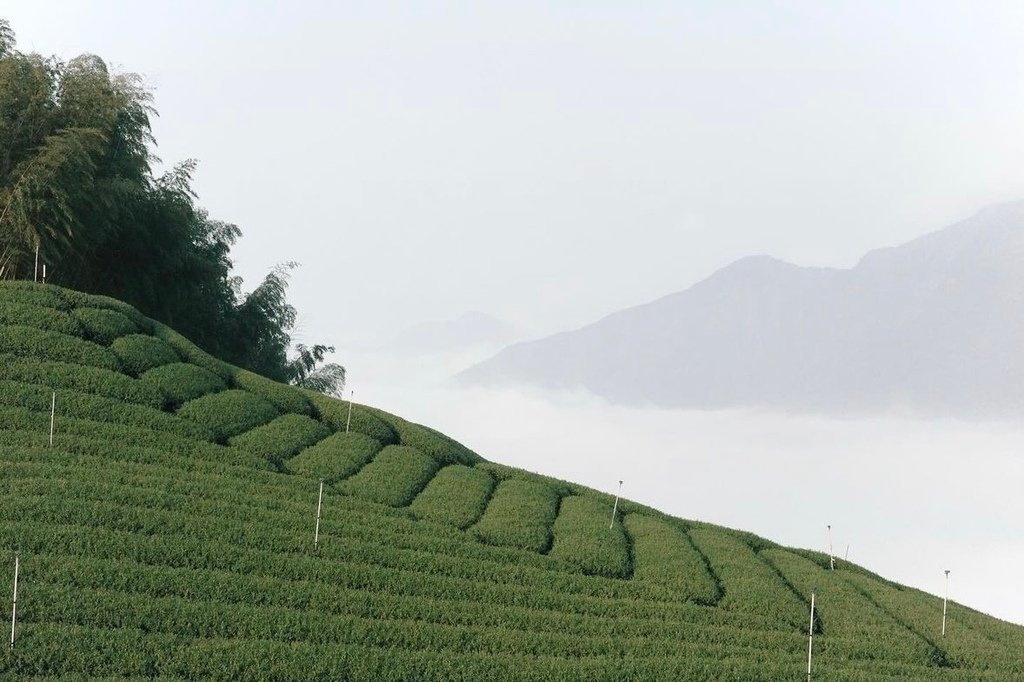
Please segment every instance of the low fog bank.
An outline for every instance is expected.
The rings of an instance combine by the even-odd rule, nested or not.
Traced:
[[[1024,535],[1020,531],[1024,499],[1019,493],[1024,476],[1024,426],[1009,422],[969,422],[891,418],[837,419],[746,411],[694,411],[614,407],[587,394],[455,387],[442,380],[467,358],[450,355],[399,364],[392,357],[366,355],[348,363],[357,399],[440,429],[492,460],[613,492],[617,480],[624,479],[624,496],[680,516],[748,530],[786,545],[826,551],[826,524],[832,524],[836,556],[849,558],[885,577],[936,594],[942,594],[942,569],[950,568],[950,599],[1008,620],[1024,624],[1024,591],[1017,589],[1019,567],[1024,559]]]

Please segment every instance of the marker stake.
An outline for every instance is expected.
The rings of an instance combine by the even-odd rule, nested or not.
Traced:
[[[812,593],[810,607],[809,643],[808,648],[807,675],[808,682],[811,681],[813,641],[814,618],[815,602],[815,590],[812,589]]]
[[[618,482],[619,486],[617,494],[616,492],[615,502],[613,508],[609,529],[613,528],[616,516],[617,510],[617,506],[621,492],[621,488],[623,481],[619,480]]]
[[[10,649],[13,650],[15,645],[16,637],[17,605],[17,601],[20,561],[20,556],[16,554],[15,559],[14,580],[14,584],[12,606],[11,629],[10,640]]]
[[[324,483],[322,479],[320,482],[316,521],[314,540],[314,548],[318,549],[319,530],[321,518],[322,503]]]
[[[941,634],[943,636],[945,635],[946,627],[946,619],[948,599],[948,587],[950,570],[945,570],[945,591],[943,605],[942,625]]]
[[[348,433],[350,429],[352,410],[354,395],[354,389],[350,393],[350,399],[347,418],[346,425],[346,433]]]

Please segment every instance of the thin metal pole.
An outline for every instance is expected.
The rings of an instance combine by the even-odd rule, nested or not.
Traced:
[[[348,433],[350,429],[351,418],[352,412],[352,406],[354,398],[354,389],[350,393],[350,399],[347,419],[346,424],[346,433]]]
[[[621,488],[623,481],[619,480],[618,482],[619,486],[618,490],[616,494],[615,502],[613,508],[609,529],[613,528],[616,516],[617,510],[617,506],[621,492]]]
[[[946,625],[946,618],[948,599],[948,582],[950,570],[945,570],[945,592],[943,605],[942,628],[941,633],[943,637],[945,635]]]
[[[828,540],[830,560],[830,569],[834,571],[835,565],[835,560],[833,551],[833,547],[831,529],[830,523],[827,527],[828,531]]]
[[[52,395],[51,410],[50,432],[49,435],[49,446],[52,447],[53,445],[54,434],[55,424],[55,403],[56,395],[54,391]]]
[[[844,556],[844,561],[848,561],[849,551],[850,544],[847,544],[846,549]]]
[[[314,540],[314,549],[318,548],[319,529],[321,517],[322,503],[324,483],[322,479],[320,482],[318,504]]]
[[[814,618],[815,602],[815,590],[812,589],[812,595],[810,607],[809,643],[808,648],[807,677],[808,682],[811,680],[812,661],[813,641]]]
[[[17,607],[17,601],[20,561],[20,556],[16,554],[15,559],[14,584],[12,606],[11,634],[10,637],[10,649],[13,650],[15,645],[16,633]]]
[[[34,278],[34,282],[38,284],[39,278],[39,250],[40,248],[39,243],[38,238],[35,250]]]

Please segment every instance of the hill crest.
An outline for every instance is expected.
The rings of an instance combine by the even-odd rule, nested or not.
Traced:
[[[833,572],[822,553],[788,549],[752,535],[671,516],[570,483],[492,463],[443,434],[367,406],[349,403],[284,386],[218,361],[172,331],[116,301],[47,286],[0,283],[0,349],[5,367],[0,384],[0,553],[21,552],[20,629],[14,652],[0,659],[0,677],[146,677],[232,679],[781,679],[803,674],[810,589],[817,588],[816,660],[822,675],[836,679],[1008,679],[1021,676],[1023,631],[954,603],[950,615],[952,638],[937,637],[941,600],[888,582],[845,561]],[[320,480],[326,484],[319,543],[312,545]],[[58,405],[54,445],[47,444],[53,393]]]

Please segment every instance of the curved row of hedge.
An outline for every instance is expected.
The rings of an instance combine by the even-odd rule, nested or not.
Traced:
[[[462,529],[467,528],[479,520],[485,510],[496,482],[490,475],[480,469],[458,464],[443,467],[411,504],[411,511],[419,518],[450,525]]]
[[[287,462],[286,468],[293,473],[305,475],[334,484],[354,474],[366,465],[384,447],[382,443],[364,434],[353,432],[348,433],[338,432],[305,449]]]
[[[303,450],[328,437],[331,432],[325,425],[305,415],[288,413],[280,416],[268,423],[257,427],[229,439],[231,446],[242,448],[251,453],[265,458],[277,467]]]

